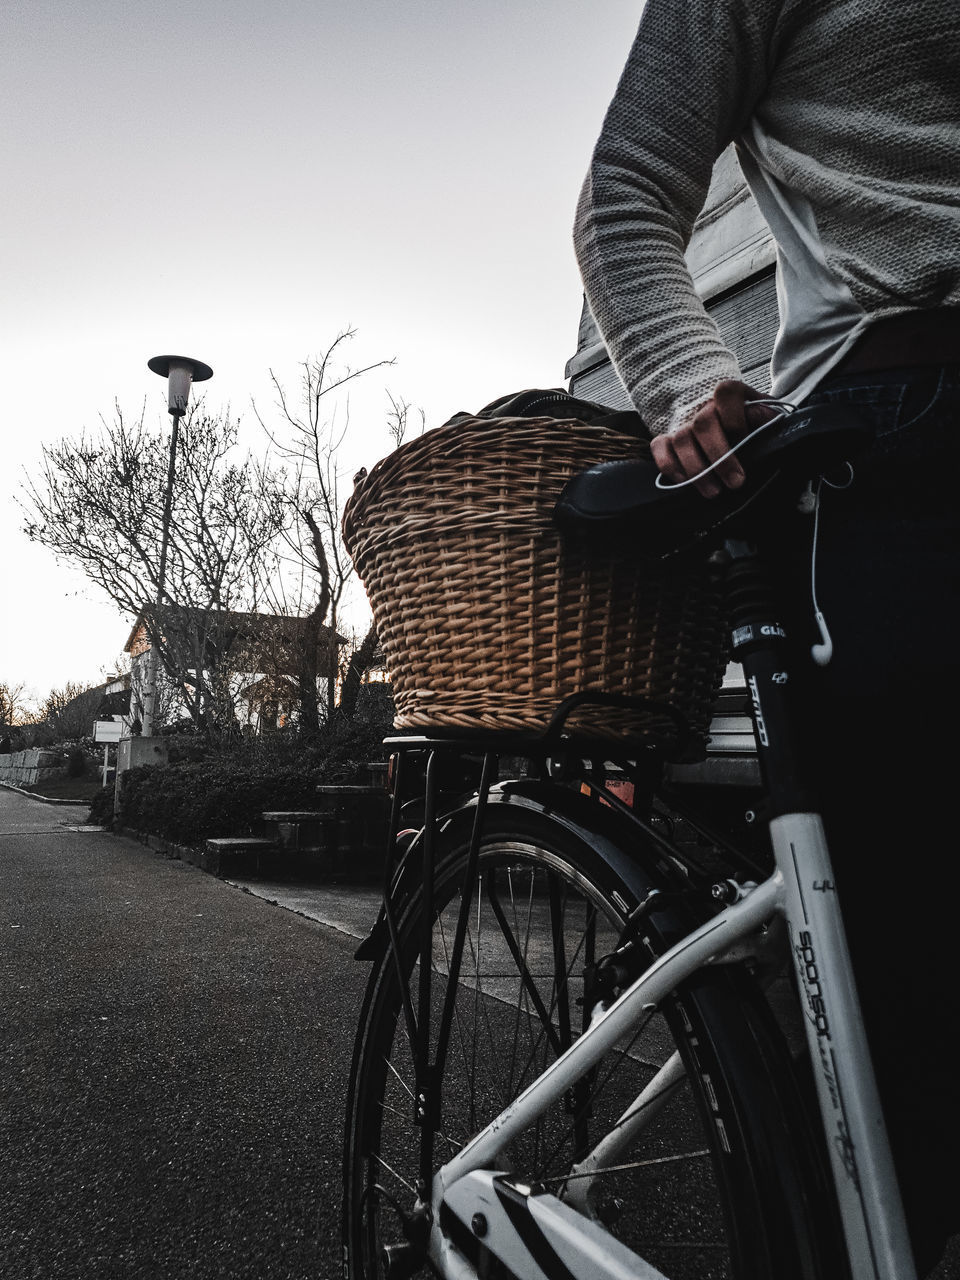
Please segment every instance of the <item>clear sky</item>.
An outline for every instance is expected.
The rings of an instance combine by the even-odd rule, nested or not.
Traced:
[[[396,366],[353,398],[354,451],[368,464],[386,452],[384,387],[424,408],[430,426],[521,387],[562,385],[565,361],[574,353],[582,294],[569,235],[579,185],[638,20],[642,1],[414,0],[3,0],[0,10],[0,371],[2,378],[0,681],[26,682],[39,696],[69,680],[97,680],[122,650],[130,624],[91,586],[25,539],[14,499],[26,470],[37,469],[41,444],[94,427],[116,400],[131,414],[143,403],[165,419],[165,385],[145,368],[149,356],[169,352],[195,356],[214,367],[206,402],[242,413],[257,444],[249,400],[269,405],[268,368],[295,385],[298,361],[319,351],[347,324],[359,330],[351,351],[355,363],[396,356]]]

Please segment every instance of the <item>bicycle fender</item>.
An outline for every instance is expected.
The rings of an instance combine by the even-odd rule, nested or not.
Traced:
[[[525,833],[547,839],[551,827],[559,834],[574,837],[590,848],[592,855],[605,864],[630,893],[634,901],[624,904],[625,913],[644,900],[653,888],[673,890],[683,887],[667,859],[657,850],[639,828],[595,798],[533,779],[521,779],[495,784],[487,799],[487,823],[531,828]],[[421,886],[423,829],[408,844],[390,886],[391,901],[397,910]],[[441,844],[461,845],[471,838],[479,797],[475,794],[458,807],[438,817],[438,834]],[[354,954],[357,960],[379,960],[390,946],[390,935],[383,906],[372,930]],[[694,922],[688,918],[680,919],[675,902],[655,912],[664,930],[686,932]]]

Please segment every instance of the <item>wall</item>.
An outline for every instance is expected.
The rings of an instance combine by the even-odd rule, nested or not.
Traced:
[[[67,763],[62,753],[35,749],[0,755],[0,781],[7,782],[22,786],[34,785],[39,782],[46,781],[66,775]]]

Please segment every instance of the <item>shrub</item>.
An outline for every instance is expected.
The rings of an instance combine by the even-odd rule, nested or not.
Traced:
[[[263,740],[238,745],[234,751],[197,760],[133,769],[123,773],[115,818],[119,826],[155,834],[180,844],[197,845],[214,836],[239,836],[259,833],[264,810],[310,809],[316,805],[316,786],[321,783],[345,784],[355,779],[365,762],[385,758],[379,728],[346,722],[334,725],[316,745],[306,746],[294,738]]]
[[[87,819],[88,823],[108,827],[112,826],[114,815],[114,786],[112,782],[109,786],[101,788],[94,796],[90,803],[90,809]]]

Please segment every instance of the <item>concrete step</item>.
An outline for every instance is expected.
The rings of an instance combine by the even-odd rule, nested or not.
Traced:
[[[339,820],[336,815],[311,811],[266,811],[261,816],[265,823],[276,828],[276,838],[280,847],[286,850],[303,852],[324,848],[335,840]]]
[[[263,855],[276,853],[279,848],[278,842],[272,839],[255,837],[221,837],[207,839],[200,861],[200,868],[215,875],[236,874],[242,871],[259,872]]]
[[[341,850],[329,842],[317,843],[310,839],[298,844],[274,839],[253,837],[223,837],[208,839],[197,863],[202,869],[222,878],[268,878],[283,881],[320,882],[341,874],[346,861]]]
[[[330,816],[327,811],[309,810],[300,810],[296,811],[264,811],[261,816],[265,822],[287,822],[294,823],[312,820],[324,820]]]

